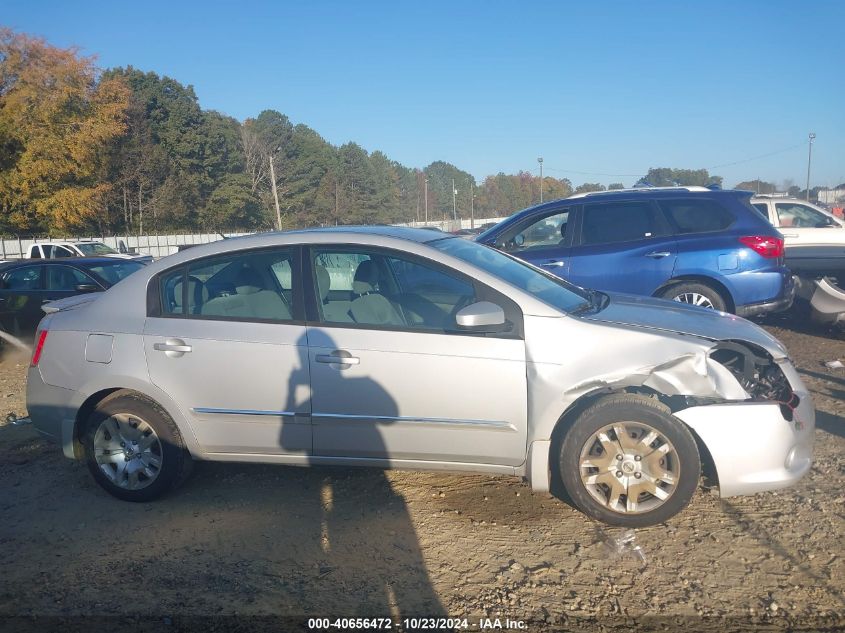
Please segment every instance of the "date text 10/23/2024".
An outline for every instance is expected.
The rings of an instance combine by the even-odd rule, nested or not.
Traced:
[[[404,618],[397,620],[390,618],[309,618],[307,625],[309,630],[329,630],[333,629],[352,630],[386,631],[395,630],[428,630],[432,631],[477,630],[523,630],[527,629],[527,623],[522,620],[506,618],[480,618],[476,620],[465,618]]]

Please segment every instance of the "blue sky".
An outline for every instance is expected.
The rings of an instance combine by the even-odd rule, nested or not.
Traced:
[[[537,170],[537,156],[544,156],[545,174],[581,181],[630,183],[651,166],[710,168],[732,186],[743,179],[792,180],[803,188],[806,177],[808,131],[818,134],[813,151],[813,186],[845,183],[845,45],[841,33],[845,12],[843,0],[803,2],[457,2],[275,2],[155,1],[135,2],[4,0],[0,24],[42,36],[57,46],[78,46],[85,54],[96,54],[102,67],[130,65],[170,76],[194,87],[202,106],[243,119],[273,108],[313,128],[335,145],[351,140],[410,166],[421,167],[437,159],[451,162],[480,178],[491,173]],[[734,165],[725,165],[774,152],[771,156]]]

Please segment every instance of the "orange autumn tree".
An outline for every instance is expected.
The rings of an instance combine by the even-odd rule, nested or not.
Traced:
[[[0,28],[0,208],[2,225],[14,231],[66,231],[91,226],[105,210],[106,198],[111,188],[104,175],[107,152],[113,141],[124,133],[130,91],[119,78],[101,79],[93,58],[80,56],[77,50],[52,47],[43,40]]]

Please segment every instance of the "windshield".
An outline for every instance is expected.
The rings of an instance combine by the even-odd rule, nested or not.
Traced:
[[[451,238],[429,242],[429,245],[469,263],[536,297],[551,306],[565,312],[574,312],[579,311],[590,305],[588,293],[563,280],[520,260],[492,248],[467,240]]]
[[[86,256],[96,256],[116,254],[118,252],[102,243],[94,242],[87,242],[85,243],[78,243],[74,245]]]
[[[144,267],[140,262],[117,260],[113,262],[107,262],[92,266],[88,270],[104,281],[110,286],[115,284]]]

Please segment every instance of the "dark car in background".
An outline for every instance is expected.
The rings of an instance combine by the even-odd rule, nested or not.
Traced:
[[[144,267],[142,262],[105,257],[89,258],[76,257],[64,259],[30,259],[0,264],[0,329],[19,338],[31,338],[44,314],[42,306],[51,301],[85,293],[104,291],[126,277]]]
[[[794,280],[784,264],[784,237],[749,204],[751,192],[691,187],[649,188],[580,194],[520,211],[478,236],[477,241],[502,250],[580,286],[600,290],[658,297],[748,316],[789,309],[794,295]]]

